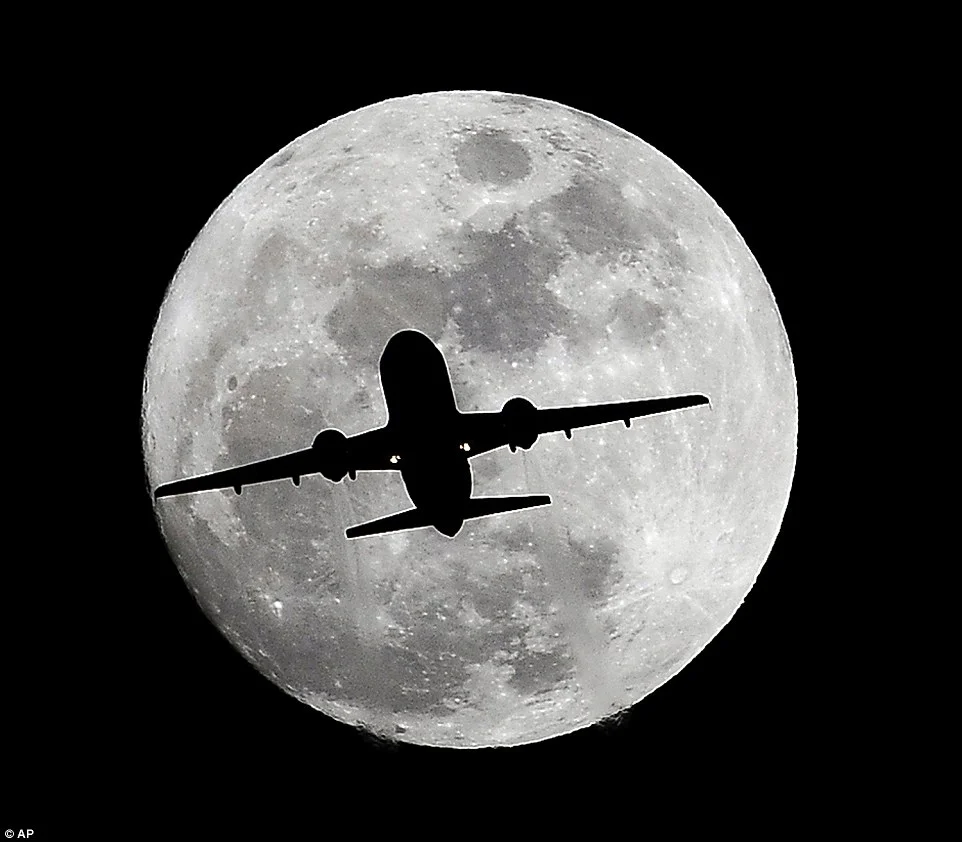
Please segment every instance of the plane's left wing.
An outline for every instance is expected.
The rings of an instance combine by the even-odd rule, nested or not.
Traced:
[[[316,453],[312,447],[241,466],[172,482],[159,486],[154,493],[155,499],[194,492],[232,488],[239,494],[245,486],[281,479],[290,479],[298,486],[302,476],[320,472]]]
[[[620,421],[629,427],[632,419],[711,404],[709,398],[700,393],[623,402],[540,409],[536,408],[524,399],[516,398],[508,402],[501,412],[463,413],[461,417],[463,438],[468,446],[469,457],[493,450],[505,445],[526,448],[531,446],[540,434],[563,431],[569,439],[573,429],[600,425]]]
[[[337,430],[326,430],[318,435],[312,447],[232,468],[176,481],[159,486],[154,492],[154,499],[195,492],[231,488],[239,495],[245,486],[283,479],[288,479],[299,486],[301,477],[321,472],[327,479],[337,482],[346,474],[353,476],[359,471],[397,470],[396,465],[389,460],[393,451],[391,437],[386,428],[382,427],[348,438]]]

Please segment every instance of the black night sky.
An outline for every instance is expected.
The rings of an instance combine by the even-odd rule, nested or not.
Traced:
[[[69,448],[48,456],[66,462],[72,479],[58,478],[57,504],[69,509],[62,531],[50,526],[42,576],[75,581],[56,620],[37,612],[35,597],[8,594],[17,682],[7,720],[6,747],[19,758],[13,826],[74,828],[73,818],[103,802],[145,803],[139,819],[177,816],[185,803],[200,804],[205,821],[244,821],[253,813],[295,816],[335,809],[340,792],[370,791],[370,811],[393,786],[420,779],[429,792],[449,778],[460,780],[472,814],[481,804],[516,803],[527,782],[557,779],[556,799],[615,768],[630,768],[642,791],[651,779],[674,780],[680,788],[709,786],[738,765],[748,791],[772,775],[793,781],[816,762],[839,725],[833,712],[836,642],[818,618],[827,598],[825,573],[813,573],[812,448],[807,413],[801,412],[798,464],[793,494],[777,544],[746,601],[715,640],[675,677],[614,724],[511,750],[456,751],[383,744],[296,701],[259,675],[205,618],[170,560],[155,523],[141,463],[139,420],[143,368],[156,311],[185,250],[216,207],[245,175],[291,140],[333,117],[391,96],[458,88],[496,89],[552,99],[593,114],[636,134],[675,161],[709,193],[733,221],[757,258],[774,292],[792,346],[802,407],[811,390],[812,308],[810,268],[798,257],[816,237],[808,217],[815,174],[807,154],[830,135],[806,80],[787,77],[778,98],[751,73],[720,77],[681,96],[669,86],[621,85],[596,73],[565,78],[546,73],[383,75],[369,85],[312,84],[309,77],[252,96],[237,85],[212,84],[222,67],[210,67],[189,78],[146,72],[132,97],[111,77],[103,78],[101,132],[110,132],[113,146],[98,149],[98,166],[108,168],[110,189],[84,254],[89,279],[103,249],[121,248],[82,326],[98,369],[88,402],[78,397],[57,408],[59,421],[70,426]],[[138,838],[104,825],[103,838]],[[426,815],[429,800],[405,816]]]

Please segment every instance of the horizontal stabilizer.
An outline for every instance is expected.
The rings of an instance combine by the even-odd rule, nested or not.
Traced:
[[[470,498],[463,509],[462,521],[522,509],[550,505],[552,499],[547,495],[532,495],[528,496],[499,496]],[[345,532],[347,538],[358,538],[379,534],[431,526],[438,527],[433,518],[419,509],[414,508],[349,528]],[[460,522],[455,521],[451,531],[445,531],[449,528],[443,525],[439,530],[450,536],[460,529]]]
[[[432,521],[419,509],[414,508],[359,525],[348,528],[345,533],[347,538],[356,538],[369,536],[382,533],[413,529],[433,525]]]
[[[475,518],[517,510],[548,505],[552,502],[549,495],[531,495],[529,496],[503,496],[481,497],[472,498],[467,501],[465,520]]]

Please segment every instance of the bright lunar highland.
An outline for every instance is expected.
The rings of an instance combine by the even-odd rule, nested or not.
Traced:
[[[453,540],[430,528],[354,540],[345,539],[344,528],[411,507],[399,474],[366,472],[335,485],[318,475],[254,486],[161,499],[154,508],[170,553],[206,614],[259,671],[297,698],[336,719],[394,739],[438,746],[494,746],[533,742],[589,725],[632,706],[680,670],[724,627],[756,580],[782,522],[794,471],[797,421],[795,381],[789,345],[769,286],[743,239],[712,199],[678,166],[640,139],[604,121],[552,102],[507,94],[451,92],[389,100],[340,117],[302,136],[257,168],[218,208],[184,257],[161,306],[146,367],[142,438],[150,486],[307,448],[320,430],[334,426],[350,436],[387,422],[376,365],[385,343],[398,329],[415,328],[432,338],[446,356],[460,410],[495,411],[517,394],[544,408],[690,393],[710,395],[713,406],[615,424],[542,437],[528,452],[501,450],[474,459],[475,495],[551,494],[552,506],[469,521]]]

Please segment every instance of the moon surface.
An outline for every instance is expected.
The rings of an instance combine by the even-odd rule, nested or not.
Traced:
[[[327,426],[353,435],[386,422],[376,363],[385,343],[400,328],[418,328],[445,353],[461,410],[496,410],[517,394],[545,407],[696,392],[708,394],[714,406],[608,426],[542,437],[528,453],[493,452],[472,461],[477,495],[549,493],[552,506],[468,522],[453,540],[427,528],[348,542],[344,528],[410,506],[398,474],[365,473],[335,486],[318,475],[246,488],[163,499],[154,508],[171,555],[205,613],[258,670],[290,694],[330,716],[388,738],[429,745],[474,747],[530,743],[590,725],[632,706],[680,670],[719,632],[745,598],[769,553],[785,512],[796,460],[797,402],[789,345],[770,289],[743,239],[712,199],[672,161],[635,136],[585,113],[531,97],[481,92],[450,92],[394,99],[352,112],[301,136],[256,169],[219,207],[195,240],[166,292],[150,347],[144,384],[143,443],[150,486],[301,449]]]

